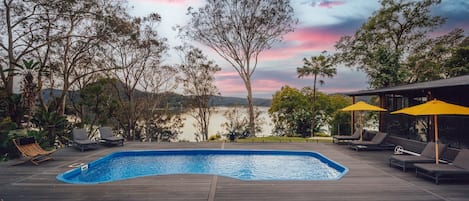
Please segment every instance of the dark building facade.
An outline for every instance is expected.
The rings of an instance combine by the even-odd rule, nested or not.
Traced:
[[[432,118],[425,116],[413,116],[401,114],[397,115],[389,113],[407,107],[417,105],[436,98],[437,99],[450,103],[469,107],[469,75],[452,78],[386,88],[373,90],[367,90],[348,93],[346,94],[353,97],[362,96],[379,96],[381,103],[381,107],[385,108],[389,111],[381,113],[379,127],[380,131],[389,133],[391,136],[390,140],[399,143],[422,144],[425,142],[433,141],[433,123]],[[439,136],[439,141],[446,144],[454,148],[469,148],[469,116],[457,115],[444,115],[438,116]]]

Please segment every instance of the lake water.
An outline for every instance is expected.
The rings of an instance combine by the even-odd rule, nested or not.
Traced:
[[[222,128],[222,124],[228,121],[223,115],[226,111],[230,110],[230,107],[216,107],[216,111],[212,115],[209,126],[209,137],[218,133],[222,134],[226,134],[227,132],[223,126]],[[179,140],[196,141],[194,134],[196,130],[193,125],[195,121],[195,119],[189,115],[186,114],[182,116],[186,119],[184,122],[184,126],[182,129],[182,134],[178,135]],[[273,125],[272,121],[268,114],[269,107],[258,107],[258,109],[261,113],[260,117],[263,118],[264,123],[262,126],[262,132],[256,132],[256,136],[260,137],[272,135]],[[247,114],[246,108],[239,108],[242,110]]]

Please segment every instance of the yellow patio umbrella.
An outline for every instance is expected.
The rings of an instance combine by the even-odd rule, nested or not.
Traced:
[[[437,115],[469,115],[469,107],[466,107],[445,102],[434,99],[434,100],[429,101],[419,105],[414,106],[391,112],[391,114],[405,114],[417,116],[425,116],[423,115],[433,116],[434,121],[435,141],[435,148],[436,152],[435,163],[437,164],[439,163],[438,146],[438,128]]]
[[[386,109],[372,105],[369,104],[362,101],[360,101],[356,103],[341,109],[341,111],[358,111],[359,113],[359,126],[360,140],[362,140],[363,130],[363,111],[386,111]]]

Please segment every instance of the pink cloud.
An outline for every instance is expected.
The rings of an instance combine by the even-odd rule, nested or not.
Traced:
[[[216,83],[216,85],[222,95],[237,93],[241,93],[246,92],[246,89],[241,79],[242,78],[237,77],[235,78],[226,79],[218,80],[217,78]]]
[[[231,71],[221,71],[217,73],[216,72],[216,77],[220,78],[239,77],[239,74],[237,72]]]
[[[282,86],[288,85],[293,87],[297,87],[293,85],[295,84],[290,83],[280,80],[271,80],[264,79],[260,80],[255,80],[252,86],[253,86],[253,91],[260,92],[272,92],[280,90]]]
[[[294,87],[300,87],[293,83],[289,83],[285,80],[263,79],[255,79],[252,83],[252,91],[258,93],[267,92],[271,93],[279,90],[283,86],[288,85]],[[224,79],[220,80],[217,79],[216,84],[222,95],[224,95],[246,93],[246,89],[244,84],[242,80],[239,76],[228,79]]]
[[[341,1],[332,1],[324,0],[322,1],[313,3],[312,6],[314,7],[319,6],[317,7],[327,8],[331,8],[337,6],[339,6],[345,4],[345,2]]]
[[[286,35],[285,36],[283,42],[290,45],[286,47],[280,47],[267,50],[261,53],[260,58],[262,61],[271,60],[282,60],[294,58],[307,52],[319,51],[328,50],[332,49],[336,41],[339,40],[342,35],[340,33],[336,33],[320,29],[310,28],[302,28],[304,29],[299,29]]]

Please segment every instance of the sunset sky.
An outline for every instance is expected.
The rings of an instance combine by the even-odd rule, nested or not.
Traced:
[[[269,98],[283,86],[288,85],[292,87],[301,88],[305,86],[312,86],[312,78],[297,78],[296,68],[303,66],[302,58],[317,55],[324,50],[335,52],[334,44],[341,36],[352,35],[367,19],[375,11],[379,9],[379,1],[371,0],[292,0],[291,2],[299,22],[294,31],[284,36],[283,41],[274,45],[271,49],[266,51],[261,54],[258,66],[253,77],[253,87],[254,97]],[[204,4],[205,0],[129,0],[129,6],[133,7],[131,14],[138,16],[143,16],[154,11],[162,16],[162,21],[158,28],[159,33],[168,40],[170,46],[173,47],[181,44],[180,40],[176,38],[176,32],[171,28],[177,25],[184,25],[189,18],[185,15],[188,7],[198,8]],[[200,44],[193,44],[203,50],[210,60],[214,60],[223,70],[216,74],[216,84],[223,96],[246,97],[246,90],[241,80],[232,67],[213,51]],[[441,4],[433,9],[433,14],[442,16],[447,18],[446,24],[435,34],[444,34],[457,27],[464,28],[466,36],[469,32],[469,0],[443,0]],[[367,89],[368,87],[366,75],[351,68],[343,66],[337,66],[337,76],[331,79],[325,79],[325,85],[319,86],[319,90],[326,93],[346,92]],[[164,63],[175,64],[179,63],[179,57],[172,49]]]

